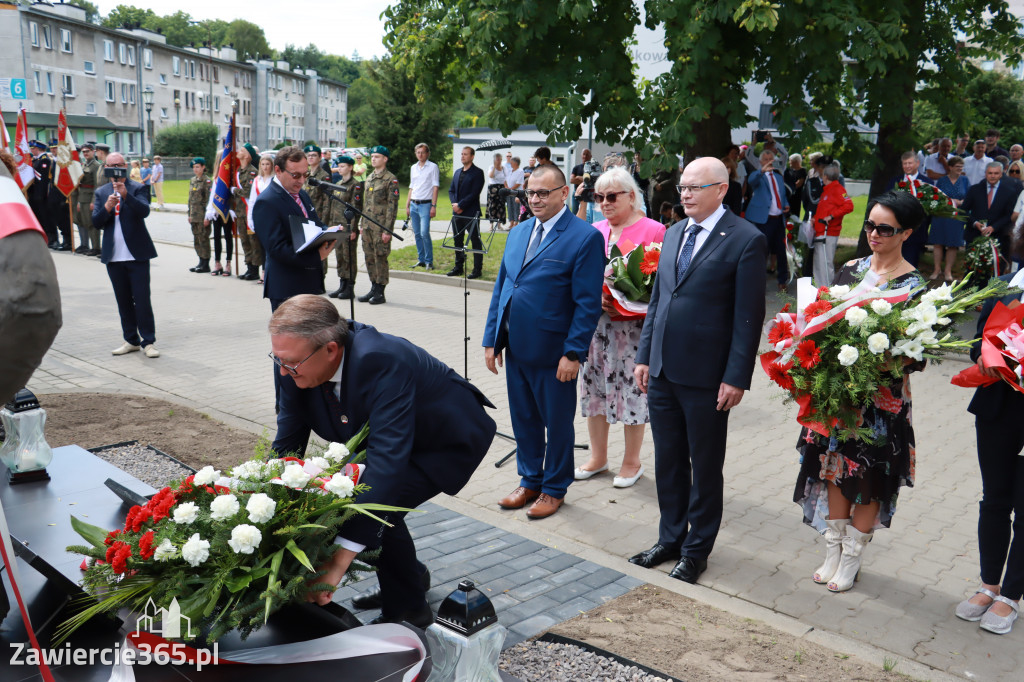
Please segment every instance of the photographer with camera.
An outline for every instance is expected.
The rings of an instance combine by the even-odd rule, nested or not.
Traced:
[[[813,263],[813,281],[818,286],[831,286],[834,276],[834,258],[839,236],[842,229],[843,216],[853,211],[853,203],[847,194],[845,188],[839,180],[840,168],[832,162],[822,169],[822,179],[824,186],[814,215],[813,224],[815,232],[813,243],[814,256]]]
[[[591,150],[586,148],[581,151],[581,163],[574,166],[570,174],[569,183],[577,187],[584,182],[584,178],[585,168],[592,158]],[[580,198],[574,193],[572,199],[572,210],[574,214],[578,214],[579,210]],[[591,184],[591,192],[593,186]]]
[[[753,143],[748,147],[745,157],[746,161],[755,169],[761,168],[761,163],[758,154],[755,154],[755,148],[757,144],[762,143],[762,153],[765,151],[770,151],[774,154],[773,165],[773,169],[780,173],[784,172],[787,164],[789,155],[783,145],[775,140],[770,132],[759,130],[754,133]]]
[[[142,350],[148,358],[159,358],[159,352],[155,347],[155,323],[150,297],[150,260],[158,257],[144,221],[150,211],[149,187],[128,178],[127,164],[121,153],[110,153],[106,159],[103,176],[111,181],[95,190],[92,214],[93,225],[103,233],[101,261],[105,264],[112,284],[121,322],[124,344],[111,352],[114,356]]]

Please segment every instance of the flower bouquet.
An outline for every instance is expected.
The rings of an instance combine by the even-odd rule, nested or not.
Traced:
[[[614,319],[640,319],[645,317],[652,292],[661,254],[661,243],[653,243],[646,246],[636,246],[624,256],[617,244],[611,248],[611,257],[605,271],[604,293],[612,296],[614,306],[618,314]]]
[[[980,236],[970,242],[967,247],[965,255],[965,270],[983,278],[998,277],[1001,273],[1001,258],[998,241],[990,236]]]
[[[310,590],[334,591],[336,585],[308,584],[321,574],[316,567],[328,560],[337,546],[331,542],[347,519],[355,514],[394,509],[378,504],[358,504],[353,499],[368,488],[359,482],[364,454],[359,452],[369,429],[365,427],[345,445],[333,443],[319,455],[304,460],[293,457],[266,459],[268,445],[264,439],[257,447],[256,456],[232,469],[228,477],[208,466],[194,474],[157,492],[145,506],[132,506],[123,528],[108,531],[72,517],[72,526],[89,544],[67,549],[85,555],[83,587],[96,600],[63,623],[57,631],[62,639],[96,615],[125,608],[140,611],[151,598],[157,606],[166,607],[176,597],[181,611],[210,643],[236,628],[243,638],[261,627],[272,612],[289,603],[303,600]],[[353,563],[355,571],[371,570],[367,565]]]
[[[951,218],[965,223],[969,218],[969,214],[959,210],[955,207],[951,198],[933,185],[915,179],[912,189],[905,180],[897,183],[896,189],[910,193],[918,199],[927,215],[942,218]]]
[[[873,432],[861,422],[861,407],[873,401],[878,407],[899,409],[885,383],[903,376],[906,357],[915,362],[968,348],[973,341],[958,339],[947,327],[986,298],[1005,295],[1009,289],[1003,280],[994,280],[978,291],[968,286],[968,278],[917,294],[925,285],[880,291],[875,274],[869,272],[857,287],[839,286],[814,288],[808,277],[798,280],[798,312],[788,313],[788,305],[769,324],[768,339],[772,349],[760,355],[761,364],[769,378],[788,393],[787,399],[799,404],[798,422],[821,435],[873,441]]]
[[[990,314],[982,334],[981,341],[980,356],[985,366],[998,372],[999,379],[985,376],[975,364],[952,377],[951,384],[963,387],[976,387],[994,384],[1001,379],[1017,391],[1024,392],[1024,379],[1022,379],[1022,362],[1024,362],[1024,331],[1021,326],[1024,321],[1024,306],[1017,300],[1008,306],[998,301]]]

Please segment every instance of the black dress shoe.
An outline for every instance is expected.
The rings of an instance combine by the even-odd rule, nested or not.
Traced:
[[[54,250],[63,252],[70,251],[72,250],[70,245],[66,243],[64,244],[63,244],[58,247],[54,248]]]
[[[675,561],[680,557],[678,550],[672,550],[659,544],[655,544],[649,549],[635,555],[629,558],[630,563],[646,568],[650,568],[670,560]]]
[[[476,279],[481,277],[482,273],[477,270],[475,270],[471,272],[471,273],[467,275],[467,279]]]
[[[683,556],[669,573],[670,577],[692,584],[696,584],[697,578],[707,569],[707,560]]]
[[[379,609],[382,605],[380,586],[378,586],[373,589],[363,594],[352,599],[352,604],[356,609],[363,610]],[[430,589],[430,575],[429,571],[425,571],[421,576],[424,592]]]
[[[446,273],[446,276],[451,277],[462,276],[464,271],[462,266],[457,265],[450,270],[450,271]]]
[[[400,614],[393,617],[385,617],[383,613],[370,621],[369,625],[385,623],[399,623],[406,622],[421,629],[425,629],[431,625],[434,621],[434,615],[428,604],[424,606],[422,610],[411,611]]]

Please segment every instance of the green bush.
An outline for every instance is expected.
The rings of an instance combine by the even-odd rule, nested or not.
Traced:
[[[218,129],[214,124],[196,121],[172,126],[161,130],[157,133],[154,143],[154,154],[171,157],[186,157],[202,156],[209,160],[215,158],[218,148]]]

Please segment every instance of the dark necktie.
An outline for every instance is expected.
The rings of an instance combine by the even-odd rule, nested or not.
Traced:
[[[693,253],[695,247],[696,237],[702,226],[694,224],[687,229],[687,238],[680,253],[676,266],[677,283],[681,280],[689,266]]]
[[[543,224],[538,219],[533,236],[527,250],[526,255],[524,260],[524,264],[528,262],[532,259],[539,247],[543,238],[544,232]]]
[[[337,382],[331,381],[325,381],[321,386],[326,400],[330,408],[332,418],[339,424],[344,423],[342,419],[342,410],[340,402],[336,392]]]

